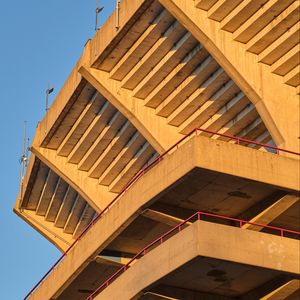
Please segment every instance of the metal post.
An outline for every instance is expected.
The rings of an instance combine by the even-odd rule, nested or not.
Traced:
[[[25,172],[27,165],[27,157],[28,159],[26,152],[27,154],[26,147],[26,138],[27,132],[26,128],[27,123],[28,122],[24,121],[24,127],[23,138],[22,155],[20,159],[21,166],[20,183],[20,201],[19,208],[21,208],[23,200],[23,187]]]
[[[47,112],[49,108],[48,109],[49,101],[49,96],[54,90],[54,88],[50,88],[50,84],[48,84],[48,88],[46,90],[46,112]]]
[[[95,20],[95,31],[98,31],[99,30],[99,26],[98,25],[99,21],[98,16],[100,12],[104,9],[104,6],[100,7],[99,6],[99,0],[96,0],[96,4],[95,15],[96,19]]]
[[[49,86],[48,84],[48,88],[46,91],[46,113],[48,110],[48,104],[49,100],[48,102],[49,98],[49,94],[48,90],[49,90]]]
[[[96,0],[96,4],[95,17],[96,18],[95,21],[95,31],[98,31],[98,13],[99,7],[98,0]]]
[[[115,27],[117,31],[119,28],[119,21],[120,5],[120,0],[116,0],[116,22]]]

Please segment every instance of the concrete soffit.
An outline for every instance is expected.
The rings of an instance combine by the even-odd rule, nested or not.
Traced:
[[[257,89],[252,86],[249,82],[235,66],[229,61],[227,57],[209,36],[203,31],[199,25],[199,20],[203,21],[197,14],[197,9],[190,1],[174,0],[158,0],[190,33],[192,33],[197,40],[203,45],[230,77],[240,88],[255,106],[259,114],[271,135],[276,145],[281,146],[285,143],[284,138],[279,129],[275,121],[267,108],[265,103],[262,97],[259,93]]]

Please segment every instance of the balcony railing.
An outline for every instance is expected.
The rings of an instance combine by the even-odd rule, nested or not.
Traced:
[[[162,154],[156,158],[150,163],[145,166],[132,178],[118,195],[95,217],[81,234],[54,264],[40,280],[25,297],[24,300],[28,299],[33,292],[39,287],[52,272],[57,266],[67,255],[73,248],[82,238],[89,229],[103,216],[122,195],[141,177],[149,170],[163,160],[164,157],[171,152],[176,149],[189,138],[194,135],[198,135],[202,132],[209,134],[216,135],[235,141],[237,144],[245,146],[254,145],[258,146],[274,151],[278,156],[282,153],[286,153],[291,154],[296,156],[300,156],[300,153],[288,150],[246,139],[242,138],[219,133],[204,129],[196,128],[187,135],[186,135],[175,144]],[[247,221],[243,221],[244,223]]]
[[[257,226],[266,229],[272,230],[276,232],[281,236],[284,237],[287,233],[291,234],[300,235],[300,232],[281,228],[264,224],[257,223],[229,217],[198,211],[191,216],[162,235],[153,241],[145,247],[139,252],[126,264],[120,268],[112,275],[105,281],[91,294],[85,300],[91,300],[108,286],[123,273],[131,267],[134,263],[137,260],[144,256],[152,250],[157,246],[165,242],[169,238],[175,234],[181,231],[188,223],[200,220],[205,216],[207,222],[207,217],[210,218],[223,220],[230,221],[234,224],[236,224],[241,228],[246,224]]]

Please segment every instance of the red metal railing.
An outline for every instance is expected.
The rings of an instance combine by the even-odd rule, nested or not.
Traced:
[[[198,211],[187,219],[182,222],[171,229],[153,241],[145,247],[130,260],[127,264],[123,266],[112,275],[105,281],[90,295],[85,300],[91,300],[98,294],[107,287],[118,277],[127,270],[128,270],[133,263],[138,259],[146,255],[155,245],[159,245],[166,241],[166,238],[170,237],[172,233],[180,232],[182,229],[182,227],[191,221],[201,220],[201,216],[211,217],[223,220],[232,221],[238,224],[241,229],[243,225],[247,224],[269,229],[279,232],[282,237],[283,237],[285,233],[300,235],[300,232],[281,228],[264,224],[257,223],[229,217],[203,212]]]
[[[54,264],[41,279],[31,290],[25,297],[24,300],[28,299],[30,296],[41,284],[48,276],[57,266],[84,235],[95,223],[102,215],[106,213],[119,198],[142,176],[151,168],[158,163],[168,154],[173,150],[177,148],[181,143],[185,141],[194,134],[198,135],[201,131],[202,132],[227,138],[231,140],[235,140],[238,144],[245,143],[249,145],[255,145],[263,147],[269,149],[275,150],[278,155],[282,152],[300,156],[300,153],[299,153],[284,149],[253,141],[242,138],[237,137],[219,133],[204,129],[196,128],[187,135],[186,135],[175,144],[155,159],[150,163],[144,167],[133,177],[116,197],[103,209],[101,213],[94,218],[88,225],[85,229],[63,254]]]

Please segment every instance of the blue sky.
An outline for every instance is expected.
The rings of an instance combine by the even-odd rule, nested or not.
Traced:
[[[33,138],[37,122],[42,119],[45,111],[45,91],[49,81],[56,91],[51,95],[51,102],[60,89],[81,53],[87,40],[94,35],[95,15],[95,0],[53,0],[49,1],[31,0],[16,0],[14,1],[1,1],[0,18],[0,57],[1,61],[0,70],[0,104],[1,154],[0,225],[1,231],[0,254],[0,277],[1,299],[22,299],[27,293],[50,267],[60,255],[59,251],[51,244],[11,211],[18,192],[20,167],[19,160],[22,150],[23,123],[26,119],[30,139]],[[115,0],[106,1],[100,0],[100,4],[104,4],[105,8],[100,16],[100,23],[104,22],[111,13],[115,5]]]

